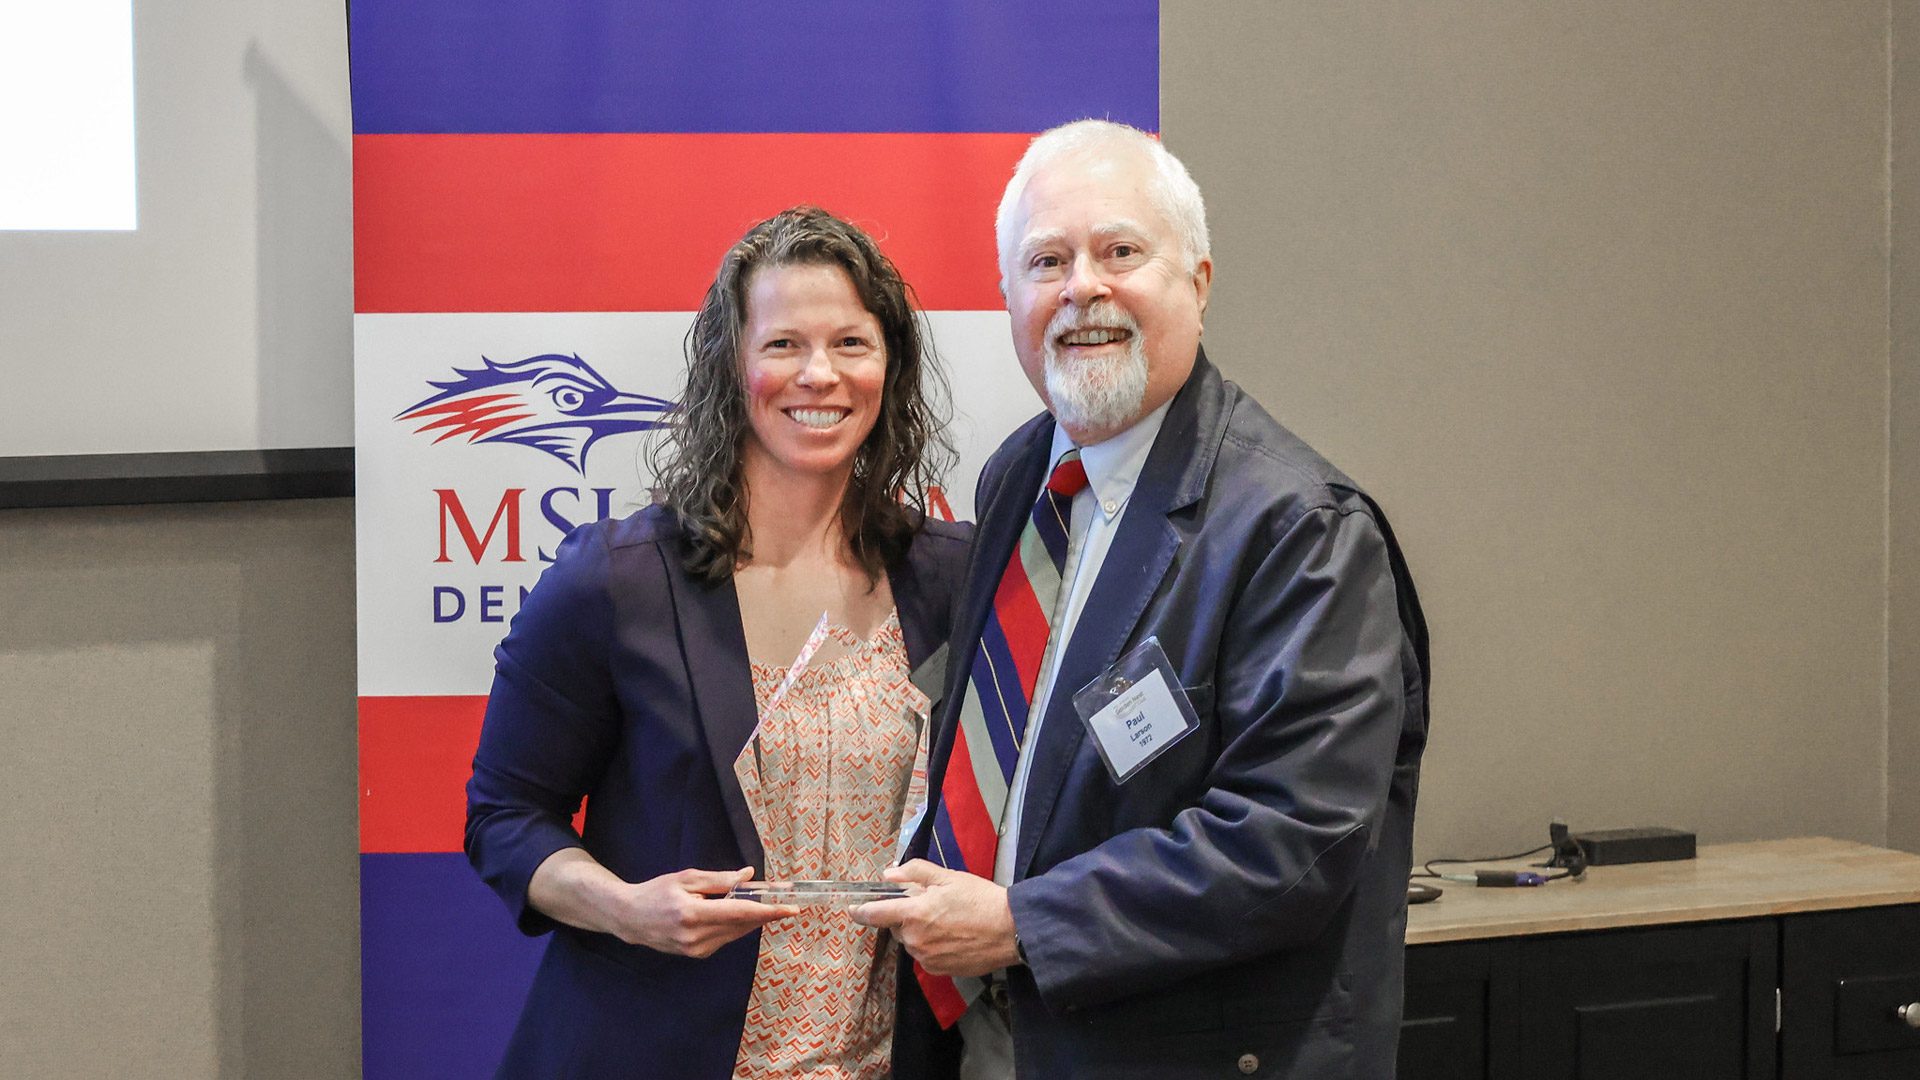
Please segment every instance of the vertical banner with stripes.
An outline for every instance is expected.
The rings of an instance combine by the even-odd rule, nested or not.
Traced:
[[[1039,406],[1015,364],[998,289],[992,218],[1001,189],[1032,132],[1088,115],[1158,130],[1158,0],[1116,0],[1088,12],[1010,0],[824,0],[720,0],[637,3],[614,0],[359,0],[350,6],[353,111],[363,1057],[369,1079],[490,1076],[510,1032],[543,942],[521,937],[461,854],[466,780],[491,677],[491,651],[567,529],[639,508],[648,484],[643,451],[681,386],[682,340],[722,254],[752,223],[797,203],[820,205],[871,231],[917,291],[953,384],[960,463],[940,496],[955,517],[970,518],[974,475],[999,440]]]

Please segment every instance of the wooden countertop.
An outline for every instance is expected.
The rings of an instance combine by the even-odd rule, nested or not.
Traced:
[[[1844,841],[1817,837],[1701,846],[1695,860],[1591,868],[1583,881],[1556,881],[1541,887],[1485,888],[1454,882],[1421,880],[1446,890],[1440,900],[1410,907],[1406,941],[1412,945],[1615,928],[1636,927],[1920,902],[1920,856]],[[1521,867],[1517,862],[1484,866]]]

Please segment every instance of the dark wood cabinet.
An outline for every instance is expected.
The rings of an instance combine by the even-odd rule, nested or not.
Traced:
[[[1911,904],[1631,929],[1549,934],[1410,946],[1398,1076],[1405,1080],[1920,1080],[1920,1026],[1910,1026],[1899,1010],[1912,1003],[1920,1013],[1920,905]]]
[[[1491,1080],[1496,1077],[1517,1075],[1519,1044],[1518,1024],[1493,1022],[1493,1018],[1518,1015],[1518,980],[1513,977],[1516,942],[1502,940],[1410,948],[1407,955],[1406,997],[1399,1054],[1401,1076],[1437,1080]]]
[[[1778,933],[1770,919],[1666,928],[1553,935],[1410,948],[1400,1059],[1401,1080],[1675,1080],[1775,1080],[1774,1003]]]
[[[1745,922],[1554,937],[1528,943],[1520,962],[1521,1005],[1518,1022],[1525,1075],[1546,1080],[1772,1080],[1776,1076],[1773,1027],[1776,939],[1771,925]]]
[[[1920,1024],[1905,1019],[1920,1011],[1920,905],[1798,915],[1782,920],[1782,1026],[1780,1043],[1783,1077],[1812,1080],[1913,1080],[1920,1077]]]

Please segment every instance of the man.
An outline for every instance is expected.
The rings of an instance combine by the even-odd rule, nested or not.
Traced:
[[[930,767],[931,800],[908,851],[919,858],[888,873],[925,891],[856,909],[860,921],[892,928],[914,962],[902,977],[896,1075],[1031,1078],[1248,1074],[1326,1079],[1392,1076],[1401,1004],[1405,896],[1414,796],[1426,725],[1425,629],[1412,585],[1379,509],[1346,478],[1220,376],[1199,348],[1212,274],[1203,202],[1186,169],[1153,138],[1123,125],[1083,120],[1037,137],[1010,181],[997,220],[1002,276],[1019,361],[1049,410],[1008,438],[983,471],[976,504],[982,518],[952,637],[953,656]]]

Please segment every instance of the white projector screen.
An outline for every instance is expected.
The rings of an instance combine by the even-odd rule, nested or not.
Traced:
[[[0,0],[0,230],[128,230],[136,227],[132,21],[132,0],[65,0],[55,5],[27,0]]]
[[[0,159],[0,371],[5,387],[0,460],[70,455],[142,455],[346,447],[351,445],[351,148],[345,4],[304,0],[0,0]],[[44,201],[52,188],[106,208],[98,220]],[[79,19],[63,29],[45,14],[56,9]]]

